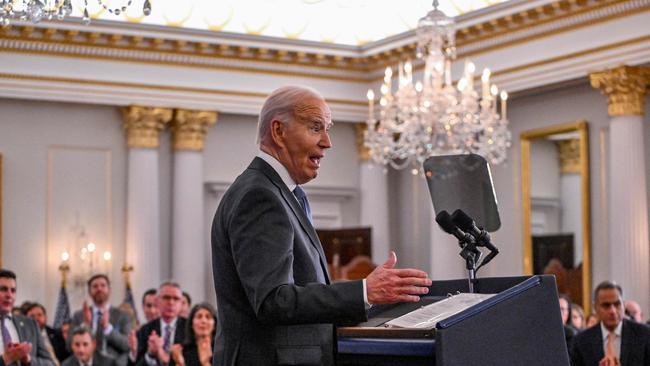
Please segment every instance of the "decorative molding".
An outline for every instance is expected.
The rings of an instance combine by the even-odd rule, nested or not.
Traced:
[[[171,129],[174,149],[179,150],[202,151],[204,146],[204,141],[208,128],[216,123],[218,115],[215,111],[197,111],[181,109],[177,109],[174,114],[174,118]]]
[[[576,139],[563,140],[555,142],[559,152],[560,168],[562,174],[580,174],[581,165],[580,146],[580,140],[576,138]]]
[[[356,142],[358,153],[359,159],[363,162],[368,162],[371,158],[371,154],[370,149],[367,148],[364,143],[365,132],[367,129],[367,123],[355,123],[355,130]]]
[[[592,88],[600,89],[601,93],[608,97],[608,112],[610,116],[637,115],[644,115],[645,109],[645,95],[646,89],[650,81],[650,68],[646,67],[639,67],[622,66],[600,72],[589,74]]]
[[[124,121],[124,127],[127,132],[127,143],[130,148],[157,148],[159,145],[159,135],[165,126],[172,118],[172,110],[165,108],[148,107],[140,106],[130,106],[122,109]]]

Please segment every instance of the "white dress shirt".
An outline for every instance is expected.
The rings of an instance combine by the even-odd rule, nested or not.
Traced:
[[[19,336],[17,332],[17,330],[13,321],[13,317],[10,313],[4,318],[5,325],[7,328],[11,337],[11,339],[13,343],[19,343],[20,341]],[[0,355],[4,354],[5,348],[5,346],[2,337],[0,337]]]
[[[615,336],[614,345],[614,352],[616,357],[620,360],[620,355],[622,335],[622,326],[623,322],[621,321],[617,326],[614,331]],[[603,341],[603,346],[604,354],[607,354],[607,346],[608,336],[610,332],[606,329],[601,320],[600,325]]]

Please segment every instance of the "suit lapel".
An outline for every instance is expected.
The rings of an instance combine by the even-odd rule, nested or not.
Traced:
[[[633,342],[634,334],[632,334],[632,329],[628,325],[626,320],[623,320],[621,335],[620,361],[622,365],[626,365],[631,352],[634,347]]]
[[[19,339],[18,341],[23,342],[27,340],[28,338],[28,334],[26,334],[26,331],[24,321],[16,316],[13,316],[12,319],[18,335]]]
[[[183,343],[184,339],[184,335],[185,323],[183,318],[179,317],[178,317],[174,335],[174,339],[172,343],[176,344],[181,343]]]
[[[267,163],[263,159],[256,157],[249,166],[250,168],[262,171],[280,191],[285,201],[290,206],[293,213],[298,219],[302,228],[309,236],[311,244],[318,252],[320,261],[320,265],[324,273],[326,282],[328,285],[330,282],[330,278],[327,269],[327,261],[321,244],[313,226],[295,197],[289,190],[275,170]]]

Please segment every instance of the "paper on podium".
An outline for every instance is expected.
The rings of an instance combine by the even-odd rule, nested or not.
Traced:
[[[384,325],[403,328],[417,328],[419,329],[435,327],[438,322],[462,311],[495,295],[493,294],[461,293],[423,307],[389,321]]]

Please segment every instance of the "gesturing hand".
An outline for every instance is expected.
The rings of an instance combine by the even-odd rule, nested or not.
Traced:
[[[386,304],[400,302],[416,302],[420,300],[420,296],[428,293],[428,287],[433,282],[428,277],[427,273],[423,271],[415,269],[402,269],[394,268],[397,261],[395,252],[391,251],[388,259],[383,265],[379,266],[369,274],[366,280],[367,297],[370,304]]]

